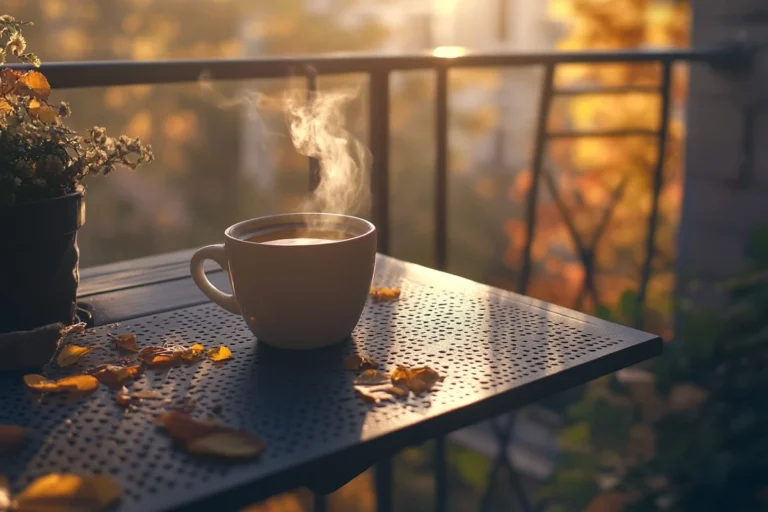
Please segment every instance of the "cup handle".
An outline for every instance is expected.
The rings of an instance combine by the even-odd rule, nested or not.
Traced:
[[[241,314],[240,308],[234,295],[225,293],[218,289],[210,282],[205,273],[203,265],[204,261],[209,259],[214,261],[224,270],[229,274],[229,267],[223,243],[204,247],[195,252],[190,261],[190,269],[193,280],[200,290],[212,301],[224,309],[234,314]]]

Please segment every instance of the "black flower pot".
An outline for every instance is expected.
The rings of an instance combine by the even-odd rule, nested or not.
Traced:
[[[76,296],[79,279],[77,233],[85,220],[85,200],[82,191],[53,199],[0,207],[0,286],[0,332],[27,330],[57,322],[71,324],[76,316]]]

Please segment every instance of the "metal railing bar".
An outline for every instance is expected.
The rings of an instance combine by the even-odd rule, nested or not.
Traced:
[[[435,161],[435,170],[436,174],[435,183],[435,249],[436,269],[445,270],[447,263],[447,223],[448,207],[447,203],[448,189],[448,136],[448,69],[438,67],[436,79],[436,110],[435,117],[436,137],[435,146],[436,150]]]
[[[376,498],[377,504],[376,508],[377,512],[389,512],[393,511],[392,500],[393,474],[392,459],[387,458],[377,463],[374,470],[375,476]]]
[[[435,439],[435,512],[447,512],[448,491],[447,474],[446,439],[443,435]]]
[[[389,71],[378,71],[370,74],[369,89],[369,145],[372,157],[371,177],[372,193],[372,211],[373,221],[377,228],[378,253],[390,254],[389,176],[389,165],[390,133],[389,126],[390,102]]]
[[[528,66],[562,64],[641,63],[705,62],[718,63],[739,55],[740,48],[721,47],[710,49],[636,51],[600,51],[513,53],[506,52],[472,53],[449,59],[438,57],[431,54],[383,55],[353,53],[321,56],[278,57],[257,59],[217,59],[193,60],[56,62],[43,64],[40,70],[45,73],[54,88],[71,88],[195,82],[204,77],[213,80],[241,80],[298,76],[306,66],[312,66],[319,75],[330,74],[365,73],[435,69],[442,67],[458,68]],[[29,65],[10,65],[11,69],[30,69]]]
[[[648,222],[648,227],[645,258],[641,272],[639,288],[637,299],[636,317],[634,320],[636,328],[642,326],[644,321],[644,305],[652,269],[652,264],[655,252],[655,237],[658,223],[660,194],[664,179],[664,170],[669,122],[672,73],[672,63],[664,62],[662,70],[662,99],[660,107],[660,125],[658,133],[658,147],[655,171],[653,176],[652,195],[652,207]]]
[[[553,62],[545,65],[545,72],[543,78],[536,131],[535,143],[531,169],[532,175],[531,184],[526,201],[526,235],[521,268],[518,283],[518,293],[525,294],[530,279],[532,262],[531,257],[532,247],[535,234],[536,212],[538,197],[538,191],[547,141],[547,129],[554,85],[555,70],[556,66]]]
[[[633,137],[657,137],[659,133],[657,130],[639,129],[619,129],[615,130],[595,130],[573,131],[568,131],[550,132],[547,136],[551,139],[582,138],[610,138]]]
[[[558,89],[554,91],[554,96],[561,96],[565,97],[569,96],[592,95],[617,95],[638,93],[645,94],[659,94],[659,86],[619,86],[617,87],[585,87],[562,89]]]

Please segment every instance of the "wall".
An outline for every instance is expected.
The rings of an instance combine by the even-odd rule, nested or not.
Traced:
[[[711,283],[732,274],[742,264],[745,241],[750,231],[763,224],[768,224],[768,108],[768,52],[758,53],[753,72],[743,77],[732,76],[704,65],[692,65],[688,111],[687,156],[682,218],[679,236],[679,281],[682,292],[705,302],[716,300]],[[742,38],[758,44],[768,44],[768,4],[763,0],[696,0],[693,4],[693,47],[705,48]],[[704,286],[693,290],[687,285],[692,280],[700,281]],[[754,151],[746,151],[751,133],[754,143]],[[749,126],[750,111],[754,122]]]

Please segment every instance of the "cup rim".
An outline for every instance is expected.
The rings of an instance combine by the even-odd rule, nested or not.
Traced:
[[[291,213],[267,215],[244,220],[229,226],[224,233],[227,238],[232,241],[256,246],[271,247],[279,249],[287,247],[303,247],[301,246],[287,246],[261,243],[248,241],[234,235],[234,232],[250,223],[267,220],[275,221],[274,225],[279,225],[281,219],[285,223],[297,220],[305,220],[308,216],[341,219],[345,219],[349,221],[361,223],[366,228],[364,232],[358,235],[338,240],[330,240],[322,244],[322,246],[334,245],[359,239],[371,235],[376,229],[375,225],[366,219],[350,215],[331,213],[309,212],[299,212],[297,213]]]

